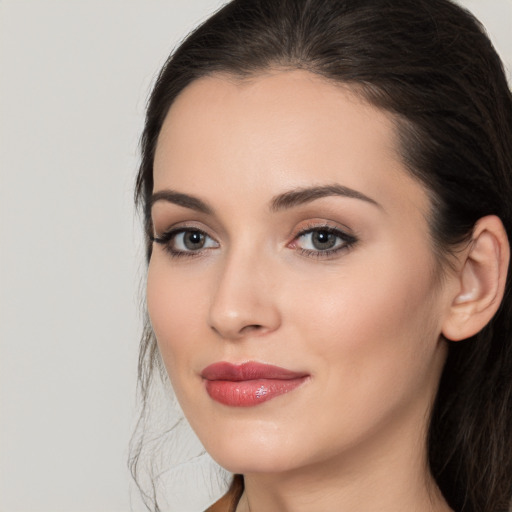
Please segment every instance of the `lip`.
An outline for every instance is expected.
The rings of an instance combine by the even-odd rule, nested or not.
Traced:
[[[296,389],[309,378],[309,374],[302,372],[296,372],[277,366],[253,362],[248,362],[238,365],[226,362],[219,362],[208,366],[200,373],[205,382],[206,390],[212,399],[222,404],[234,407],[246,407],[255,406]]]

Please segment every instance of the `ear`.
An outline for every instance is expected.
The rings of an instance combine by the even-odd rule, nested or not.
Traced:
[[[478,333],[492,318],[498,309],[503,298],[505,287],[510,254],[510,249],[506,232],[500,219],[493,215],[481,218],[475,225],[471,241],[467,249],[461,253],[459,269],[455,277],[456,281],[449,311],[443,322],[442,333],[447,340],[458,341],[468,338]]]

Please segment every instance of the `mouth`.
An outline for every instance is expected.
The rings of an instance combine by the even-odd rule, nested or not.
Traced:
[[[301,372],[296,372],[279,367],[255,362],[249,362],[237,365],[226,362],[218,362],[203,369],[200,376],[205,380],[206,391],[212,399],[222,404],[234,407],[246,407],[255,406],[296,389],[309,378],[309,374]]]

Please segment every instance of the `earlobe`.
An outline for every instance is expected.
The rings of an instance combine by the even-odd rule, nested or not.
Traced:
[[[468,338],[478,333],[492,318],[498,309],[503,297],[510,254],[509,242],[501,220],[495,216],[487,216],[480,219],[475,225],[471,241],[467,249],[461,253],[461,265],[456,277],[457,281],[456,292],[451,303],[449,312],[443,323],[442,333],[448,340],[457,341]]]

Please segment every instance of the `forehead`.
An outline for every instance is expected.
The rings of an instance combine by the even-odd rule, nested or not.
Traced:
[[[175,100],[165,120],[157,145],[154,168],[155,190],[168,187],[202,195],[219,189],[240,193],[244,190],[278,193],[288,188],[336,183],[359,190],[370,197],[378,196],[392,208],[395,202],[414,195],[412,207],[424,206],[427,211],[427,199],[422,186],[405,169],[399,155],[396,125],[392,116],[366,102],[347,85],[333,83],[306,71],[272,71],[241,80],[225,75],[209,76],[193,82]]]

